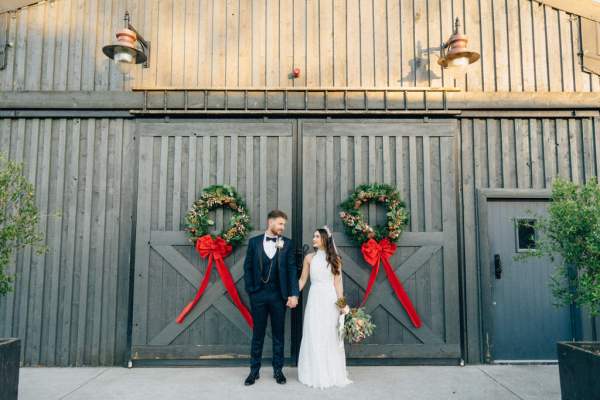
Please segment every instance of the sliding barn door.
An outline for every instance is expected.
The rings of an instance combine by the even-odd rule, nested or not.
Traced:
[[[139,143],[139,167],[137,205],[132,352],[132,360],[204,360],[209,359],[228,360],[248,358],[251,330],[229,297],[216,270],[201,300],[182,324],[176,324],[175,318],[186,304],[194,297],[206,269],[206,260],[201,259],[189,241],[184,230],[185,215],[204,187],[214,184],[229,184],[235,186],[245,200],[250,212],[254,232],[250,237],[264,231],[267,212],[272,208],[281,208],[288,213],[292,222],[292,123],[288,121],[199,121],[183,122],[137,122],[137,136]],[[243,284],[243,262],[247,249],[246,242],[225,259],[244,303],[250,306]],[[228,222],[231,213],[221,208],[212,213],[216,230],[221,231]],[[265,357],[271,356],[271,339],[268,335],[265,344]],[[286,340],[286,356],[289,356],[290,342]],[[286,337],[290,337],[289,312]]]
[[[460,358],[459,333],[459,307],[455,189],[454,139],[456,120],[409,121],[405,120],[347,120],[307,121],[300,123],[302,154],[302,202],[303,242],[310,245],[314,229],[326,224],[332,227],[343,258],[344,289],[351,305],[355,306],[362,300],[371,269],[363,259],[358,247],[345,236],[339,216],[339,205],[359,184],[381,182],[391,184],[399,190],[410,212],[410,223],[401,237],[398,249],[390,261],[424,323],[420,329],[414,328],[388,282],[384,269],[380,268],[377,281],[366,304],[367,311],[372,315],[377,326],[374,335],[363,343],[346,347],[346,353],[349,358],[376,359],[420,359],[424,358],[453,359]],[[381,205],[371,204],[362,208],[370,224],[385,224],[385,211]]]

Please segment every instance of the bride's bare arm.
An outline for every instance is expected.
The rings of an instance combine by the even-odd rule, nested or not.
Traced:
[[[342,270],[340,265],[340,273],[336,275],[334,275],[334,285],[336,293],[338,299],[342,297],[343,297],[343,293],[342,276]]]
[[[302,291],[309,277],[310,263],[311,260],[313,256],[312,252],[311,254],[306,255],[303,261],[303,265],[301,275],[299,279],[299,290]]]

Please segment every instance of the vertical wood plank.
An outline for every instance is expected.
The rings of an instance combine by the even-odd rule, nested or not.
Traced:
[[[57,325],[59,312],[59,281],[61,274],[61,256],[62,226],[63,218],[61,212],[49,223],[49,228],[52,232],[48,242],[49,247],[53,249],[50,256],[51,274],[49,293],[50,297],[49,318],[49,325],[47,337],[47,343],[45,359],[48,364],[52,365],[56,363],[58,327]],[[54,197],[53,206],[57,208],[62,208],[65,182],[64,175],[66,168],[65,156],[67,119],[60,119],[56,127],[58,138],[58,145],[56,161],[57,168],[55,169],[58,173],[53,184],[56,188]]]
[[[148,297],[150,250],[148,243],[150,239],[151,207],[152,196],[151,193],[152,188],[153,142],[153,137],[141,137],[139,144],[139,166],[138,189],[137,210],[135,264],[135,278],[133,315],[132,340],[132,344],[143,344],[147,343],[148,325],[148,316],[146,310],[148,302]]]
[[[279,40],[279,78],[278,85],[281,87],[289,87],[293,86],[293,77],[291,74],[294,67],[294,48],[295,44],[294,29],[294,0],[281,0],[279,6],[279,11],[280,19],[278,20]]]
[[[200,17],[200,1],[196,0],[185,0],[185,7],[183,41],[185,51],[183,65],[181,68],[183,69],[183,85],[186,87],[196,87],[198,84],[197,70],[199,69],[198,61],[199,57],[199,42],[200,38],[199,31],[200,27],[198,22]]]
[[[532,176],[530,156],[529,129],[528,120],[518,119],[514,121],[515,127],[517,169],[516,173],[517,179],[517,187],[522,188],[532,188]]]
[[[558,10],[552,8],[548,6],[544,6],[544,18],[546,30],[547,52],[546,57],[548,68],[548,80],[549,84],[548,89],[550,91],[564,91],[563,72],[562,68],[561,51],[555,51],[561,48],[559,29],[559,15]]]
[[[536,189],[540,189],[544,187],[544,170],[543,147],[543,140],[541,120],[535,119],[529,119],[529,126],[531,146],[531,166],[533,182],[532,183],[532,187]]]
[[[332,9],[333,7],[332,23],[333,45],[332,49],[333,67],[333,79],[332,84],[336,87],[343,87],[347,86],[347,66],[348,62],[346,41],[349,33],[346,22],[347,9],[346,8],[346,0],[333,0]]]
[[[509,91],[523,91],[523,84],[522,67],[523,63],[521,50],[522,42],[521,22],[519,13],[520,5],[519,1],[507,1],[506,16],[507,25],[505,26],[507,40],[506,42],[508,49],[509,72],[510,76],[509,83]]]
[[[510,66],[508,42],[508,34],[506,29],[507,25],[507,13],[505,0],[493,0],[492,5],[494,11],[492,15],[494,26],[495,71],[496,81],[496,91],[506,91],[510,90]]]
[[[569,137],[568,124],[566,119],[556,119],[556,148],[557,154],[558,173],[561,178],[566,179],[572,179],[572,175],[571,166],[572,160],[570,160]]]
[[[542,122],[543,134],[544,156],[545,187],[550,187],[553,179],[557,174],[558,170],[557,157],[556,135],[555,128],[555,121],[547,119],[543,119]]]
[[[306,29],[307,23],[306,2],[301,0],[293,0],[293,61],[294,67],[298,67],[302,71],[306,72],[307,54],[307,33]],[[306,73],[301,73],[300,77],[293,80],[293,86],[303,87],[307,86],[307,77]]]
[[[32,250],[29,248],[24,251],[21,274],[20,284],[17,288],[19,295],[19,303],[20,309],[18,315],[19,320],[18,329],[18,337],[22,339],[22,345],[25,350],[30,344],[30,338],[28,334],[28,324],[30,311],[28,306],[30,297],[30,283],[33,272],[32,269]],[[31,128],[29,151],[29,159],[25,167],[28,180],[31,184],[35,185],[38,165],[38,147],[40,144],[40,121],[37,119],[31,121]],[[24,158],[24,147],[26,123],[25,119],[19,119],[16,123],[16,134],[14,139],[15,143],[16,151],[14,158],[16,162],[23,162]],[[24,350],[21,357],[26,359],[28,358],[27,351]]]
[[[585,179],[586,183],[591,177],[596,175],[594,161],[597,156],[598,149],[594,147],[593,119],[589,118],[584,118],[581,122],[582,125],[583,157]]]
[[[247,136],[245,145],[246,153],[246,164],[245,168],[246,174],[246,182],[245,186],[246,188],[245,192],[246,196],[245,196],[250,213],[251,218],[253,226],[259,226],[258,221],[260,217],[257,212],[257,209],[254,200],[254,161],[253,140],[253,136]],[[264,220],[260,220],[260,227],[264,224]]]
[[[267,173],[266,168],[259,168],[259,193],[260,221],[266,221],[268,212],[267,207]],[[260,141],[259,165],[268,165],[267,148],[267,137],[261,136]]]
[[[28,335],[31,339],[29,345],[29,349],[31,362],[35,365],[46,361],[42,354],[47,343],[42,337],[42,320],[44,299],[45,271],[47,263],[46,255],[33,254],[32,259],[32,280],[34,292],[32,297],[29,301],[28,323]],[[52,133],[52,119],[44,119],[40,129],[42,138],[40,166],[36,175],[36,192],[40,193],[36,199],[36,204],[40,213],[40,217],[38,225],[39,231],[44,235],[46,245],[51,241],[48,235],[48,216],[49,212],[48,208],[49,202],[48,191],[50,183],[50,164]]]
[[[239,86],[238,80],[239,60],[238,62],[239,48],[239,0],[228,0],[225,9],[225,36],[226,40],[225,49],[225,70],[224,87],[235,87]]]
[[[424,135],[423,140],[423,172],[424,194],[424,224],[425,222],[424,231],[426,232],[432,230],[432,198],[431,200],[432,192],[431,187],[432,183],[431,164],[431,154],[430,137]]]
[[[181,220],[181,197],[182,181],[181,183],[182,175],[182,136],[177,136],[174,138],[175,142],[173,168],[174,173],[173,178],[172,212],[172,230],[176,231],[180,230]]]
[[[387,87],[390,85],[389,78],[389,58],[387,40],[388,42],[388,20],[386,15],[387,11],[387,0],[373,0],[372,6],[373,44],[373,54],[374,76],[373,80],[376,87]]]
[[[305,58],[306,80],[306,87],[314,87],[321,86],[320,65],[320,53],[319,48],[320,44],[319,29],[319,4],[318,0],[306,0],[305,6],[306,10],[305,30],[306,34],[306,54]]]
[[[416,136],[409,136],[409,149],[410,171],[410,215],[411,231],[415,232],[420,230],[419,229],[418,223],[419,209],[417,187],[417,155]]]
[[[334,34],[333,29],[333,12],[332,8],[333,4],[333,0],[320,0],[317,6],[319,18],[318,20],[319,66],[319,72],[320,80],[319,85],[323,87],[330,87],[334,86],[333,81],[334,72],[333,68],[334,64],[334,53],[335,49],[333,45],[333,38]]]
[[[252,54],[253,56],[253,28],[252,11],[253,13],[252,3],[247,1],[239,1],[239,19],[238,58],[238,85],[241,87],[250,87],[252,82],[253,62]]]
[[[360,60],[361,72],[361,87],[371,87],[375,86],[375,59],[374,36],[374,24],[373,17],[374,13],[373,0],[369,1],[359,1],[360,26],[356,28],[360,30],[360,44],[361,56]]]
[[[266,84],[266,28],[266,10],[267,4],[266,0],[257,0],[252,3],[252,82],[252,86],[259,87],[264,87]]]
[[[196,155],[197,141],[196,136],[190,136],[189,139],[188,166],[188,181],[187,185],[188,189],[188,196],[187,203],[188,209],[192,209],[191,208],[194,202],[198,195],[197,193],[196,180],[196,171],[197,167],[196,162]]]
[[[480,32],[481,58],[480,60],[482,71],[483,90],[487,92],[496,90],[495,65],[495,57],[494,20],[490,17],[493,12],[493,0],[479,0],[479,6]]]
[[[569,145],[571,165],[571,173],[573,182],[580,184],[584,182],[583,162],[581,128],[581,121],[576,119],[567,119]]]
[[[98,195],[93,201],[98,217],[94,221],[92,229],[96,231],[93,249],[94,251],[93,270],[95,270],[94,279],[94,296],[96,300],[93,305],[92,318],[92,330],[91,355],[90,362],[94,365],[100,364],[101,328],[103,322],[103,311],[104,301],[97,301],[98,298],[103,300],[104,280],[104,271],[103,258],[105,250],[105,244],[106,238],[104,234],[106,223],[107,197],[106,193],[107,189],[107,175],[109,122],[107,118],[100,121],[100,134],[98,158],[95,161],[97,179],[94,179],[95,186],[94,190]]]
[[[409,1],[401,1],[400,18],[400,24],[401,34],[400,39],[402,46],[401,53],[402,59],[401,64],[402,86],[416,86],[416,56],[414,46],[415,39],[414,32],[414,25],[413,2]]]
[[[197,82],[200,87],[210,87],[212,83],[213,47],[212,48],[214,27],[213,22],[213,0],[199,0],[199,34],[198,32],[199,40],[198,61]]]

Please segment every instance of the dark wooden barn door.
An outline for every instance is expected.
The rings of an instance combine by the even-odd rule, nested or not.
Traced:
[[[423,321],[422,328],[415,329],[396,297],[382,268],[366,305],[367,311],[371,313],[377,326],[374,335],[362,344],[345,347],[348,358],[377,360],[434,358],[443,359],[460,359],[459,330],[459,305],[455,197],[454,135],[457,122],[448,120],[416,121],[367,120],[357,121],[330,120],[325,122],[317,121],[304,121],[300,124],[302,155],[302,239],[305,244],[310,244],[314,229],[327,224],[332,227],[343,258],[344,288],[351,305],[357,305],[363,297],[370,271],[358,248],[346,238],[338,215],[340,203],[361,183],[384,182],[397,186],[410,211],[411,222],[399,243],[399,247],[391,262]],[[378,205],[370,205],[364,209],[370,223],[384,223],[385,211]]]
[[[291,226],[292,216],[292,167],[293,155],[292,122],[287,120],[271,121],[243,121],[147,122],[138,122],[139,160],[132,344],[132,360],[230,360],[248,358],[251,331],[228,295],[217,272],[213,271],[211,282],[200,301],[182,324],[176,324],[175,318],[184,306],[193,298],[206,268],[206,260],[201,259],[187,238],[184,229],[184,220],[186,213],[203,188],[211,184],[222,183],[234,185],[245,199],[250,211],[254,230],[252,236],[263,231],[267,212],[274,207],[289,211]],[[243,261],[246,251],[246,244],[237,248],[226,260],[234,279],[243,302],[249,306],[243,283]],[[213,214],[217,230],[221,230],[231,216],[225,210],[216,210]],[[267,336],[264,355],[269,358],[271,352],[271,339]],[[290,341],[286,340],[286,356],[290,356]],[[288,312],[287,337],[291,336]]]

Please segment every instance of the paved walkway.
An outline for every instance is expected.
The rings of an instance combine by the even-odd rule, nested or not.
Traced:
[[[104,400],[111,399],[159,400],[174,399],[180,400],[195,399],[237,399],[252,400],[275,399],[281,400],[334,399],[356,400],[447,399],[507,400],[520,399],[560,400],[558,369],[556,365],[521,366],[479,365],[462,367],[447,366],[349,367],[349,374],[354,383],[346,387],[323,390],[308,388],[297,381],[297,369],[289,367],[283,368],[288,380],[286,385],[276,385],[269,368],[263,368],[261,377],[254,386],[245,387],[242,382],[249,370],[245,368],[116,368],[22,368],[20,376],[20,391],[19,400],[66,399]]]

